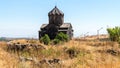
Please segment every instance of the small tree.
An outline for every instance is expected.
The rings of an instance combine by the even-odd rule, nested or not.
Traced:
[[[110,37],[111,41],[115,41],[119,42],[120,40],[120,27],[116,27],[114,28],[108,28],[107,30]]]
[[[48,35],[46,33],[45,36],[41,37],[40,41],[44,43],[46,45],[48,45],[50,43],[50,39]]]

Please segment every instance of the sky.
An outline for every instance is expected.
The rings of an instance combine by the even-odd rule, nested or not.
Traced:
[[[73,24],[72,25],[74,30],[74,37],[78,37],[83,35],[88,32],[89,32],[88,35],[96,35],[98,30],[102,27],[104,28],[100,30],[100,34],[107,34],[106,28],[109,27],[111,27],[120,26],[120,0],[0,0],[0,37],[25,37],[34,38],[38,38],[38,30],[39,30],[41,25],[45,23],[48,23],[48,12],[52,10],[55,6],[56,5],[64,14],[64,22]]]

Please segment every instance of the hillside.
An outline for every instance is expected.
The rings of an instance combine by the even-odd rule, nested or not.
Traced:
[[[6,42],[0,42],[0,67],[5,68],[120,68],[120,51],[119,44],[116,42],[112,42],[103,38],[100,35],[100,39],[103,41],[95,39],[92,38],[96,38],[96,36],[90,37],[90,36],[83,39],[74,39],[68,42],[59,44],[60,45],[48,45],[48,46],[38,42],[37,40],[15,40],[11,42],[17,43],[20,42],[18,43],[24,44],[29,43],[34,44],[38,44],[38,50],[34,49],[34,47],[32,48],[27,48],[22,51],[17,52],[9,51],[6,50]],[[108,37],[106,36],[105,36],[106,38]],[[91,38],[93,39],[90,39]]]

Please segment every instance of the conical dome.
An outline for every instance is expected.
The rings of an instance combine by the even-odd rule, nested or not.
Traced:
[[[48,14],[49,15],[63,15],[65,14],[61,11],[55,6],[56,7],[52,9]]]

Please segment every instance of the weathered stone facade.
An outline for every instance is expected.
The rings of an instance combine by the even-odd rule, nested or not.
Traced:
[[[44,24],[40,27],[39,34],[39,39],[46,34],[49,34],[47,35],[51,38],[49,39],[54,39],[56,35],[60,32],[64,32],[62,33],[68,34],[70,40],[73,36],[73,32],[72,25],[69,23],[64,23],[64,13],[61,11],[55,6],[56,7],[52,9],[54,10],[52,10],[48,13],[49,19],[49,24]]]

